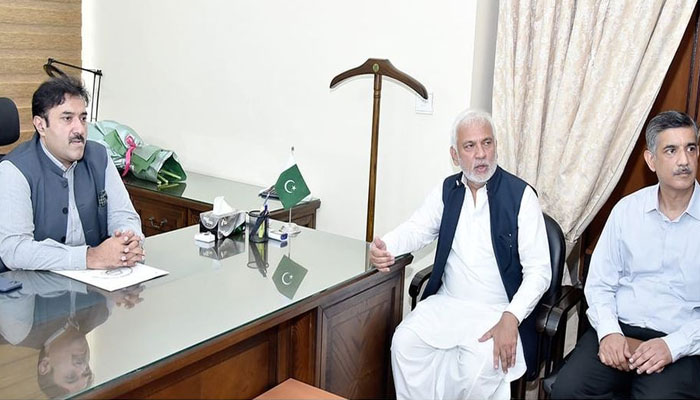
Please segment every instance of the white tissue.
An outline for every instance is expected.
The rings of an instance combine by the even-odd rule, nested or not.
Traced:
[[[234,210],[225,200],[223,196],[219,196],[214,199],[214,201],[212,213],[217,216],[221,216],[225,215],[234,211]]]

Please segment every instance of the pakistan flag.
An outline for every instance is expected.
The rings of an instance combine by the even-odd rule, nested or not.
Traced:
[[[306,184],[296,163],[295,163],[281,173],[275,185],[275,189],[283,205],[284,209],[288,209],[299,203],[303,199],[310,194],[310,191]]]

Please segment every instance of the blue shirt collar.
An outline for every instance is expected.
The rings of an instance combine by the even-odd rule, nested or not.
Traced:
[[[696,180],[694,183],[694,190],[688,205],[683,214],[687,214],[697,220],[700,220],[700,185]],[[656,211],[662,214],[659,207],[658,193],[660,189],[658,182],[650,191],[645,202],[644,209],[645,212]]]
[[[696,220],[700,220],[700,185],[696,180],[694,183],[694,190],[692,195],[688,206],[685,212]]]

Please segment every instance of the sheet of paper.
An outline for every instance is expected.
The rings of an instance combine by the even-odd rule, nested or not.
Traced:
[[[52,271],[52,272],[71,278],[108,291],[113,291],[130,286],[168,274],[167,271],[162,270],[142,264],[137,264],[133,267],[124,267],[106,270],[91,270],[69,271]]]

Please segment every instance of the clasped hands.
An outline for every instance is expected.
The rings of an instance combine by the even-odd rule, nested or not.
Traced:
[[[613,333],[604,337],[600,342],[599,351],[598,355],[601,362],[610,367],[623,371],[631,371],[635,370],[639,374],[645,373],[649,374],[663,371],[664,367],[672,362],[672,356],[669,348],[664,340],[660,338],[656,338],[645,341],[626,337],[618,333]]]
[[[131,267],[145,259],[145,252],[141,244],[143,238],[132,231],[123,231],[116,230],[114,235],[104,241],[99,245],[95,247],[89,247],[87,251],[87,269],[109,269],[123,267]]]

